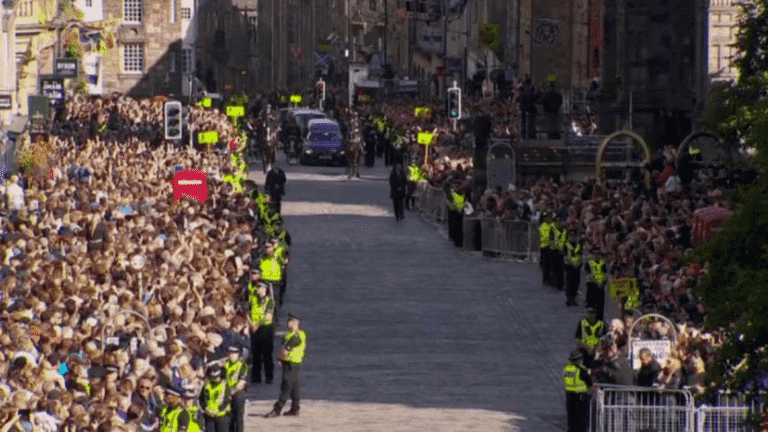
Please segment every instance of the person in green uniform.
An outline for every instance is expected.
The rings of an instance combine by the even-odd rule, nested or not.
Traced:
[[[579,350],[574,350],[569,357],[569,362],[563,367],[563,374],[566,396],[566,404],[568,424],[568,432],[587,432],[589,424],[589,400],[590,396],[589,391],[592,386],[592,381],[587,370],[582,363],[583,353]]]
[[[300,318],[290,313],[287,322],[288,332],[284,337],[279,357],[279,361],[283,368],[280,396],[277,402],[275,403],[272,411],[263,417],[270,418],[279,416],[289,397],[291,398],[292,404],[290,410],[283,415],[289,416],[298,416],[300,407],[300,385],[299,378],[300,368],[305,355],[307,336],[305,330],[300,328]]]
[[[604,317],[605,290],[606,276],[606,265],[601,250],[595,246],[591,251],[591,256],[588,261],[586,268],[586,279],[587,283],[586,300],[587,306],[595,307],[598,320],[603,321]]]
[[[199,398],[201,407],[204,409],[205,425],[206,432],[229,432],[231,405],[231,394],[227,381],[223,379],[223,375],[221,367],[217,365],[212,365],[208,371],[208,380],[205,384]]]
[[[175,419],[175,423],[171,430],[174,432],[201,432],[203,419],[201,410],[195,403],[195,399],[198,395],[197,391],[192,387],[188,387],[184,389],[183,398],[183,404],[178,411],[178,414]]]
[[[248,367],[240,358],[240,348],[236,345],[231,345],[228,350],[228,358],[224,364],[224,368],[226,375],[226,380],[232,394],[231,426],[236,426],[236,432],[244,432],[243,423],[244,417],[245,392],[247,384]]]
[[[586,317],[580,321],[575,333],[576,344],[578,349],[582,350],[584,365],[591,368],[596,350],[600,344],[601,339],[606,333],[605,325],[603,321],[598,321],[596,317],[596,310],[591,306],[586,309]]]
[[[555,223],[552,228],[553,240],[552,265],[553,273],[554,273],[553,278],[556,290],[564,291],[564,258],[566,245],[567,241],[568,231],[566,227]]]
[[[261,283],[255,286],[249,287],[249,302],[251,337],[252,366],[251,377],[251,383],[261,383],[261,369],[263,364],[265,373],[266,383],[271,384],[273,380],[273,376],[274,366],[272,357],[275,332],[273,322],[275,310],[275,303],[272,297],[267,296],[267,284]]]
[[[455,182],[453,186],[448,189],[446,195],[448,202],[448,206],[449,210],[448,215],[448,223],[449,237],[454,243],[456,247],[461,248],[463,245],[463,219],[464,209],[466,205],[466,196],[463,192],[459,190],[460,186],[458,182]]]
[[[545,286],[554,286],[555,283],[552,279],[553,270],[552,269],[552,258],[553,240],[552,229],[554,225],[551,213],[544,213],[542,216],[542,221],[539,227],[540,255],[540,266],[542,273],[542,284]]]
[[[575,229],[570,229],[568,240],[566,241],[565,267],[566,306],[578,306],[577,298],[581,277],[582,254],[583,246],[583,241],[577,238],[577,233]]]
[[[161,424],[159,430],[161,432],[172,432],[176,421],[176,419],[181,410],[181,393],[173,388],[167,388],[165,394],[165,405],[161,406],[157,414],[161,420]]]
[[[278,296],[281,291],[284,295],[284,290],[281,286],[283,279],[283,265],[282,256],[278,251],[278,242],[273,240],[266,244],[265,249],[265,254],[261,258],[259,262],[259,268],[262,280],[270,285],[273,294],[278,300],[278,308],[282,307],[282,298]]]

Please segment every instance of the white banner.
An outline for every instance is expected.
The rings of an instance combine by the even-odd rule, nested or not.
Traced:
[[[669,340],[632,340],[632,346],[633,370],[637,370],[640,369],[641,365],[639,357],[639,351],[643,348],[648,348],[651,352],[655,360],[656,360],[662,368],[666,360],[670,355],[672,342]]]

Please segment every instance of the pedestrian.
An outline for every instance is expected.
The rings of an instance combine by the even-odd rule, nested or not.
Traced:
[[[285,193],[286,176],[283,170],[279,166],[276,161],[270,168],[267,174],[265,182],[265,190],[270,196],[277,213],[281,213],[281,200]]]
[[[597,320],[604,321],[605,286],[606,278],[606,266],[602,253],[599,248],[595,247],[591,249],[591,256],[588,261],[586,269],[587,290],[586,295],[586,302],[588,307],[592,307],[596,309]]]
[[[247,382],[248,369],[246,365],[240,358],[240,349],[236,344],[229,347],[228,359],[224,362],[224,368],[226,375],[227,385],[229,386],[232,398],[231,426],[235,428],[235,432],[244,432],[244,415],[245,393]]]
[[[174,423],[169,430],[173,432],[199,432],[202,430],[203,418],[200,408],[195,403],[195,399],[198,395],[193,387],[189,386],[185,388],[183,395],[183,403],[178,412],[178,414],[175,418]]]
[[[582,253],[583,245],[583,241],[577,238],[576,230],[571,228],[566,245],[565,267],[566,301],[566,306],[578,306],[577,298],[581,277]]]
[[[523,138],[526,139],[536,139],[536,117],[537,113],[536,100],[536,91],[533,85],[530,77],[526,74],[521,91],[520,102],[521,117],[522,123],[521,127]]]
[[[421,180],[422,172],[421,168],[415,163],[408,164],[408,181],[406,185],[405,204],[405,209],[411,211],[415,210],[415,201],[414,194],[416,187],[417,182]]]
[[[205,418],[205,428],[206,432],[229,432],[231,405],[231,393],[226,380],[223,379],[223,375],[221,367],[215,364],[208,369],[208,381],[206,382],[200,395],[200,405],[204,408]]]
[[[604,322],[597,320],[596,311],[593,307],[586,307],[586,317],[582,319],[577,327],[575,334],[577,348],[581,350],[584,355],[583,360],[584,364],[587,368],[591,367],[597,348],[600,344],[601,338],[605,335],[606,331]]]
[[[290,313],[287,322],[287,326],[289,331],[284,337],[279,357],[279,362],[283,367],[281,387],[280,395],[271,412],[265,415],[265,419],[279,416],[289,396],[292,402],[290,410],[283,415],[289,416],[298,416],[300,407],[300,382],[299,378],[301,365],[305,355],[307,336],[305,330],[300,328],[300,318]]]
[[[373,168],[375,164],[376,150],[376,137],[374,131],[374,129],[370,123],[371,122],[367,120],[364,131],[365,145],[365,166],[369,168]]]
[[[464,193],[459,190],[460,187],[456,181],[453,186],[448,189],[446,194],[447,200],[447,204],[449,209],[448,214],[448,223],[449,237],[454,243],[456,247],[461,248],[463,245],[463,219],[464,209],[466,205],[466,197]]]
[[[554,240],[553,229],[555,225],[550,212],[545,212],[542,216],[542,221],[539,227],[540,255],[540,266],[542,273],[542,285],[553,287],[555,286],[555,282],[552,277],[554,273],[552,266],[552,259],[554,244]]]
[[[552,272],[552,278],[555,288],[560,291],[564,291],[564,260],[565,248],[568,233],[566,228],[554,222],[551,230],[554,248],[552,250],[552,264],[551,268]]]
[[[590,396],[589,392],[592,386],[592,381],[587,370],[582,362],[583,354],[581,350],[574,350],[569,357],[569,362],[563,367],[563,374],[566,396],[566,404],[568,424],[567,432],[587,432],[589,424],[589,402]]]
[[[390,197],[393,201],[394,211],[396,221],[400,221],[404,219],[404,204],[406,188],[408,180],[401,164],[398,163],[394,165],[389,178],[390,188]]]
[[[181,392],[172,388],[167,388],[165,394],[165,404],[160,409],[158,413],[161,420],[160,431],[170,431],[173,426],[176,422],[178,416],[181,411]]]
[[[283,265],[282,258],[278,253],[278,241],[270,241],[266,246],[265,255],[260,259],[259,266],[262,280],[271,286],[271,293],[277,300],[277,307],[282,308],[282,298],[286,289],[282,286],[284,270]]]
[[[267,284],[261,283],[249,291],[249,298],[251,327],[251,346],[252,358],[251,383],[261,383],[261,369],[263,364],[265,374],[266,384],[271,384],[273,380],[273,376],[274,366],[272,357],[274,338],[274,327],[273,322],[275,310],[275,303],[273,298],[267,296]]]
[[[548,133],[548,139],[560,139],[561,133],[561,126],[560,113],[563,102],[563,95],[555,88],[556,82],[553,80],[549,82],[549,90],[544,94],[543,101],[543,108],[546,114],[548,125],[547,131]]]

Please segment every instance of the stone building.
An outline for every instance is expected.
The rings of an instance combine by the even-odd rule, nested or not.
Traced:
[[[709,74],[713,81],[727,81],[737,79],[738,75],[736,68],[732,66],[731,60],[736,53],[735,49],[732,45],[735,41],[738,30],[738,25],[741,8],[734,0],[711,0],[709,7]]]

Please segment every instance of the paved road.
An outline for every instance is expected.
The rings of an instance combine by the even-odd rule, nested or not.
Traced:
[[[284,311],[298,313],[308,334],[308,347],[302,377],[302,410],[300,418],[261,419],[255,415],[268,412],[279,393],[279,371],[274,384],[250,389],[246,423],[248,431],[529,431],[544,432],[565,430],[564,396],[560,374],[572,346],[574,329],[583,312],[581,308],[565,308],[563,294],[541,286],[538,265],[495,260],[455,249],[443,231],[408,211],[404,221],[396,223],[391,209],[387,169],[379,158],[375,169],[362,168],[362,179],[346,180],[343,168],[283,166],[289,179],[282,209],[293,243]],[[262,186],[264,177],[259,169],[250,174]]]

